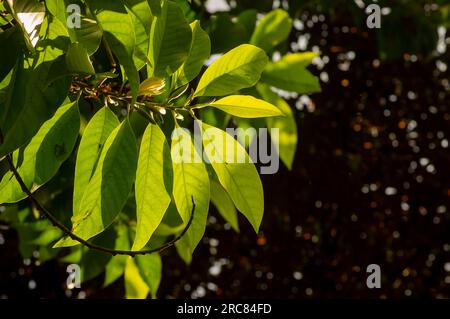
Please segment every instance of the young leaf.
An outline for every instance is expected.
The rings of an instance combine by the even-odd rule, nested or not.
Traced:
[[[147,285],[149,289],[151,295],[154,300],[161,280],[162,272],[162,263],[160,255],[156,253],[153,254],[143,255],[139,255],[135,257],[136,264],[139,270],[139,273],[144,281]]]
[[[258,92],[263,98],[279,108],[283,112],[284,116],[280,117],[267,118],[266,121],[268,129],[277,128],[279,129],[279,139],[272,139],[272,141],[279,150],[279,156],[288,169],[291,171],[296,151],[298,138],[297,135],[297,125],[292,111],[287,102],[274,92],[267,86],[260,83],[257,87]]]
[[[221,99],[211,104],[210,105],[227,113],[238,117],[247,118],[254,118],[267,117],[278,116],[283,115],[279,109],[273,105],[265,101],[255,98],[251,96],[239,95],[233,95]]]
[[[202,138],[205,152],[221,184],[225,189],[233,201],[238,210],[248,219],[257,233],[263,216],[264,208],[264,197],[262,184],[254,164],[252,164],[246,151],[232,136],[221,130],[212,126],[202,123]]]
[[[124,6],[120,1],[100,0],[89,0],[88,2],[89,6],[94,13],[104,33],[104,37],[126,72],[126,75],[130,84],[133,98],[133,103],[137,97],[139,85],[139,75],[133,60],[134,52],[136,43],[136,39],[133,22],[131,17]]]
[[[213,180],[210,181],[211,191],[211,201],[217,209],[221,215],[231,226],[236,232],[239,232],[239,228],[238,221],[237,212],[233,202],[225,190],[220,184]]]
[[[205,72],[201,78],[194,96],[222,96],[230,94],[244,88],[250,87],[256,84],[260,78],[262,72],[268,62],[268,58],[264,51],[259,48],[248,44],[244,44],[228,52],[212,64]]]
[[[188,56],[191,44],[192,36],[192,31],[185,19],[182,10],[174,3],[170,1],[164,1],[161,10],[161,14],[154,17],[150,37],[150,47],[149,58],[151,65],[153,76],[163,78],[174,73],[184,62]]]
[[[176,87],[180,87],[188,83],[194,79],[200,72],[205,61],[210,55],[211,47],[211,43],[208,34],[201,28],[199,20],[194,22],[190,24],[192,31],[192,41],[190,50],[187,59],[181,67],[176,73]]]
[[[185,261],[190,262],[191,256],[195,248],[203,236],[205,230],[210,198],[209,176],[203,162],[199,161],[195,162],[195,154],[198,154],[193,145],[190,134],[184,130],[178,129],[173,133],[171,150],[174,176],[173,189],[173,197],[179,213],[185,225],[190,217],[194,200],[195,205],[194,218],[188,231],[177,244],[177,248],[181,247],[184,252]],[[191,154],[191,159],[185,154]],[[186,160],[182,161],[181,154]]]
[[[307,53],[300,53],[290,54],[284,57],[280,61],[273,63],[269,63],[261,77],[261,81],[278,88],[288,91],[300,93],[300,94],[321,92],[320,84],[317,78],[310,73],[305,67],[310,64],[313,58],[319,54],[309,52]]]
[[[136,235],[132,250],[140,250],[145,246],[160,223],[171,201],[169,194],[172,188],[172,171],[170,157],[170,150],[165,138],[164,134],[158,126],[153,124],[149,124],[143,135],[140,150],[136,176],[135,192],[137,211],[136,210],[137,218]]]
[[[125,269],[125,274],[124,278],[125,284],[125,297],[128,299],[145,299],[147,296],[150,290],[147,284],[141,276],[138,268],[133,258],[131,257],[127,257],[127,261]]]
[[[114,129],[106,141],[102,151],[93,175],[84,192],[79,208],[79,215],[73,216],[72,221],[73,225],[72,230],[75,234],[86,240],[100,233],[111,224],[117,215],[122,209],[125,204],[132,187],[136,171],[138,154],[135,137],[127,119],[121,125]]]
[[[251,38],[250,43],[257,46],[261,48],[267,52],[271,52],[273,49],[275,47],[283,41],[287,39],[290,33],[292,26],[292,21],[289,16],[287,12],[281,9],[277,9],[272,11],[263,17],[259,22]]]
[[[14,159],[16,162],[20,156],[22,158],[18,167],[18,171],[26,185],[34,190],[38,188],[49,181],[57,172],[62,163],[69,157],[75,145],[78,135],[80,124],[80,119],[78,111],[77,102],[73,102],[60,107],[52,118],[44,123],[40,129],[31,141],[22,152],[14,152]],[[16,202],[26,197],[26,196],[11,171],[5,175],[0,183],[0,203],[9,203]]]
[[[76,216],[80,214],[79,208],[83,194],[87,187],[95,169],[103,147],[108,137],[115,128],[120,124],[115,114],[107,107],[103,107],[91,119],[85,129],[78,149],[75,171],[73,203],[73,216]]]

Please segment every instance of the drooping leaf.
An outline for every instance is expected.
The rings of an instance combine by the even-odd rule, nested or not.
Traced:
[[[277,62],[268,64],[261,77],[261,81],[278,88],[288,91],[300,93],[300,94],[321,92],[320,84],[317,78],[310,73],[305,67],[310,64],[313,58],[317,56],[317,53],[307,52],[309,53],[296,53],[287,55]]]
[[[195,96],[222,96],[230,94],[244,88],[250,87],[256,84],[260,78],[262,72],[268,62],[268,58],[264,51],[252,45],[244,44],[228,52],[213,63],[205,72],[201,78],[196,90]]]
[[[125,270],[126,264],[129,256],[123,255],[117,255],[113,256],[106,266],[105,271],[105,277],[103,287],[110,285],[122,276]],[[126,225],[120,222],[117,226],[117,236],[115,242],[114,249],[119,250],[129,250],[130,246],[128,229]]]
[[[69,157],[75,145],[78,135],[80,124],[80,119],[78,111],[77,102],[73,102],[60,107],[52,118],[44,123],[37,133],[23,151],[18,151],[14,153],[14,162],[19,164],[18,171],[27,187],[35,190],[50,180],[57,172],[62,163]],[[0,183],[0,203],[12,203],[24,199],[26,196],[22,189],[11,171],[5,175]]]
[[[263,17],[259,22],[251,38],[250,43],[261,48],[267,52],[271,52],[273,49],[275,47],[283,41],[287,39],[290,33],[292,26],[292,21],[289,16],[287,12],[281,9],[277,9],[272,11]]]
[[[187,59],[190,49],[192,37],[192,31],[184,17],[182,10],[174,3],[170,1],[164,1],[161,10],[161,14],[154,17],[150,37],[150,47],[149,58],[151,65],[152,75],[160,78],[164,78],[168,75],[173,74]]]
[[[133,99],[133,104],[137,97],[139,86],[139,75],[133,60],[136,43],[136,39],[133,22],[125,7],[120,1],[100,0],[90,0],[88,2],[89,6],[94,14],[104,32],[103,36],[111,48],[112,51],[118,59],[125,72],[131,87],[131,91]]]
[[[231,226],[236,232],[239,232],[239,228],[238,221],[237,212],[233,202],[225,190],[220,184],[213,180],[211,180],[211,201],[217,209],[221,215]]]
[[[192,31],[192,41],[190,50],[187,59],[181,67],[176,73],[176,87],[180,87],[188,83],[194,79],[200,72],[205,61],[210,56],[211,46],[210,40],[208,34],[201,28],[199,20],[194,22],[190,24]]]
[[[136,235],[132,250],[140,250],[145,246],[160,223],[171,201],[169,194],[172,187],[172,171],[170,159],[170,150],[165,138],[164,134],[158,126],[153,124],[149,124],[143,135],[141,145],[137,169],[135,191],[137,211],[137,218]]]
[[[77,12],[67,12],[68,6],[70,4],[74,4],[79,5],[81,9],[84,7],[83,3],[79,0],[65,0],[67,6],[64,8],[66,12],[66,17],[64,23],[67,24],[68,19],[73,24],[78,18],[80,23],[79,27],[72,28],[68,26],[69,34],[72,42],[78,42],[82,44],[87,50],[89,55],[93,55],[98,49],[100,45],[102,39],[103,33],[102,29],[99,24],[96,20],[94,16],[87,10],[88,12],[78,14]]]
[[[88,239],[100,233],[111,224],[117,215],[122,209],[125,204],[131,189],[134,180],[137,164],[137,149],[135,137],[127,119],[121,125],[114,129],[106,141],[92,177],[85,189],[79,208],[79,214],[72,217],[73,226],[72,231],[77,235],[84,239]]]
[[[247,218],[257,233],[262,220],[264,209],[264,195],[261,181],[254,165],[251,161],[245,149],[229,134],[217,128],[202,123],[202,138],[204,147],[204,151],[216,174],[221,184],[230,196],[238,210]]]
[[[104,145],[111,132],[119,125],[119,121],[114,113],[107,107],[102,107],[92,118],[85,129],[78,149],[75,170],[73,202],[73,216],[77,216],[80,212],[79,209],[82,197],[87,187],[92,176]]]
[[[148,286],[140,274],[139,269],[136,264],[132,257],[127,257],[127,261],[125,269],[125,274],[124,278],[125,282],[125,298],[130,299],[145,299],[147,296],[150,290]]]
[[[151,294],[152,298],[156,298],[156,294],[161,280],[162,272],[162,263],[160,255],[156,253],[152,254],[144,255],[139,255],[135,257],[136,264],[139,270],[139,274],[147,285]]]
[[[134,52],[134,62],[138,71],[148,62],[149,38],[153,17],[152,13],[147,0],[122,0],[130,12],[131,19],[132,19],[135,32],[136,40],[136,44]]]
[[[238,117],[247,118],[257,118],[264,117],[279,116],[283,114],[278,108],[271,104],[265,101],[255,98],[251,96],[243,95],[233,95],[221,99],[211,104],[210,105],[227,113]]]
[[[173,186],[173,197],[178,211],[184,223],[187,223],[191,215],[194,202],[195,204],[194,218],[192,224],[187,232],[177,244],[177,249],[183,251],[184,260],[189,263],[193,252],[195,248],[203,236],[205,230],[210,197],[209,177],[204,164],[201,160],[198,160],[198,154],[192,142],[190,134],[183,129],[177,129],[172,136],[172,144],[171,149],[174,179]]]
[[[257,87],[259,93],[263,98],[279,108],[283,112],[284,116],[279,117],[267,118],[266,120],[269,131],[273,128],[277,128],[279,131],[278,139],[272,138],[272,141],[279,150],[279,156],[288,169],[292,169],[292,166],[296,151],[298,139],[297,134],[297,125],[292,111],[287,102],[274,92],[268,86],[260,84]]]

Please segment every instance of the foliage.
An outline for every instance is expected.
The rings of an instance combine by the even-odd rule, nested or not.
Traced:
[[[108,248],[123,251],[157,248],[172,237],[180,236],[175,249],[188,264],[205,231],[210,201],[216,206],[220,214],[238,232],[237,211],[243,213],[257,233],[264,213],[264,197],[262,185],[254,163],[177,162],[172,159],[182,145],[194,155],[198,152],[187,130],[198,124],[198,116],[204,120],[201,136],[204,147],[220,152],[224,147],[206,132],[230,139],[224,128],[235,123],[234,118],[263,118],[267,127],[280,129],[279,155],[288,168],[292,167],[297,139],[296,121],[287,103],[271,90],[270,86],[301,93],[319,92],[320,86],[306,68],[317,54],[307,53],[283,56],[280,61],[271,61],[271,55],[286,43],[293,23],[288,13],[279,9],[266,14],[258,23],[255,11],[242,12],[237,19],[246,36],[221,38],[218,33],[229,21],[216,16],[205,19],[189,2],[162,0],[95,0],[74,1],[82,8],[80,17],[67,10],[68,1],[7,0],[1,3],[0,61],[0,138],[0,204],[5,204],[1,219],[10,223],[18,230],[24,258],[38,248],[42,261],[56,257],[63,263],[77,263],[81,265],[83,282],[104,274],[106,286],[124,276],[126,297],[135,298],[155,297],[164,267],[158,252],[130,258],[119,253],[113,256],[84,247],[77,238]],[[57,228],[40,218],[44,210],[29,205],[27,189],[33,193],[32,198],[47,208],[64,225]],[[224,54],[205,69],[204,64],[211,52]],[[248,159],[247,150],[233,139],[232,147],[238,149],[238,155]],[[79,19],[80,27],[71,28],[66,21]],[[185,128],[172,135],[174,128]]]

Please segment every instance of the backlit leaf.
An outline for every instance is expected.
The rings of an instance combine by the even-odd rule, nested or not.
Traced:
[[[136,198],[137,217],[136,235],[132,250],[140,250],[145,246],[160,223],[171,200],[168,191],[171,192],[172,184],[172,171],[170,159],[170,150],[165,138],[164,134],[158,126],[153,124],[149,124],[143,135],[140,150],[136,176],[135,194]]]
[[[222,96],[230,94],[244,88],[250,87],[256,84],[260,78],[262,72],[268,62],[268,58],[265,52],[259,48],[248,44],[244,44],[228,52],[213,63],[205,72],[201,78],[196,90],[195,96]]]
[[[210,105],[227,113],[238,117],[247,118],[255,118],[277,116],[283,115],[282,114],[279,109],[273,105],[263,100],[258,99],[251,96],[241,95],[233,95],[221,99],[211,104]]]

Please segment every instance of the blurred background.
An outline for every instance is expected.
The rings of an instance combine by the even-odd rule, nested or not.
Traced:
[[[277,7],[287,10],[295,23],[287,49],[292,52],[321,51],[309,70],[321,80],[322,93],[310,95],[282,93],[294,110],[299,132],[299,143],[292,172],[283,167],[278,174],[263,176],[266,209],[260,233],[256,235],[247,221],[240,216],[240,233],[236,234],[212,207],[205,237],[195,252],[191,266],[184,265],[174,249],[163,253],[163,276],[158,298],[450,298],[450,120],[449,46],[450,1],[377,1],[382,8],[381,29],[367,29],[365,7],[372,2],[361,0],[224,1],[214,0],[203,2],[193,0],[186,12],[200,17],[211,35],[214,50],[218,52],[247,41],[235,16],[248,9],[256,9],[261,15]],[[36,258],[23,258],[18,249],[20,243],[16,231],[0,222],[0,298],[34,297],[122,298],[124,294],[123,280],[102,290],[103,278],[96,278],[83,285],[83,290],[68,294],[63,285],[67,274],[64,267],[55,260],[41,262]],[[369,290],[366,285],[368,264],[380,264],[382,275],[382,288]]]

